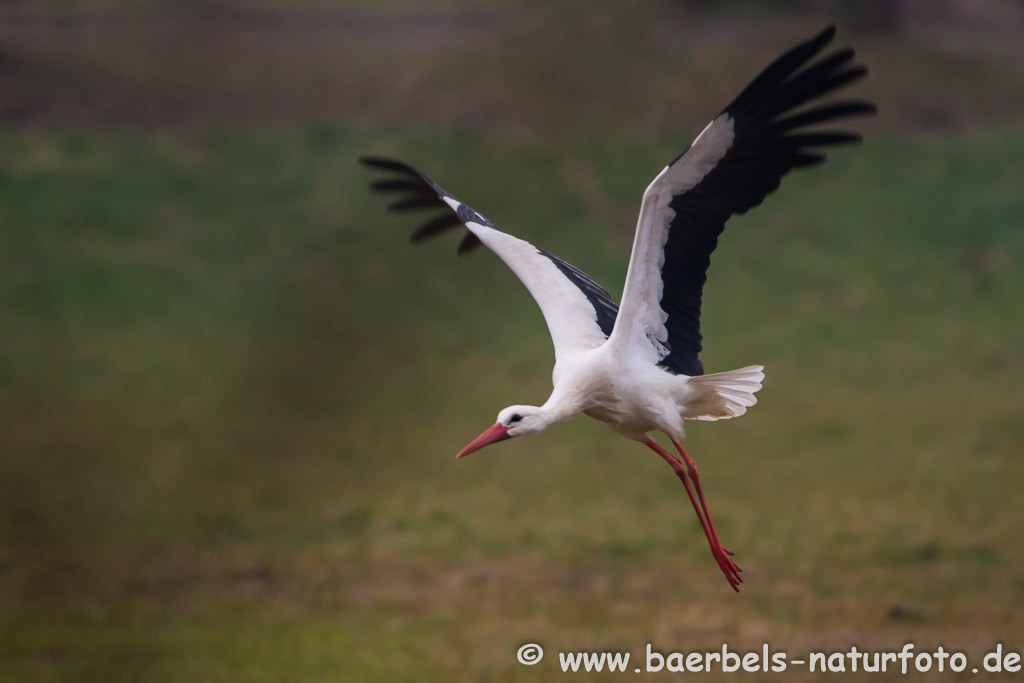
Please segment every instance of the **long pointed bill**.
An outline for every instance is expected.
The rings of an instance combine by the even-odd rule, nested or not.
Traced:
[[[457,454],[456,458],[461,458],[491,444],[511,438],[508,434],[508,429],[499,423],[496,423],[481,434]]]

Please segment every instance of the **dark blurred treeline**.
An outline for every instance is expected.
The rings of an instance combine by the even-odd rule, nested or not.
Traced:
[[[746,8],[820,14],[830,14],[861,30],[884,32],[898,31],[903,25],[908,15],[913,14],[913,2],[903,2],[897,0],[728,0],[724,3],[713,0],[678,0],[685,7],[709,11],[726,6],[733,9]]]
[[[708,10],[719,9],[756,8],[764,10],[830,14],[866,30],[896,31],[917,24],[965,21],[991,21],[1005,18],[1020,11],[1024,4],[1021,0],[724,0],[678,0],[683,6]]]
[[[714,90],[717,79],[700,79],[711,68],[737,71],[739,79],[759,66],[741,63],[748,53],[775,51],[780,43],[834,21],[844,41],[855,38],[862,54],[887,68],[873,69],[872,96],[887,103],[879,124],[903,128],[1019,119],[1022,108],[1024,0],[686,0],[592,5],[581,0],[496,0],[490,3],[456,0],[428,3],[411,0],[180,0],[7,0],[0,5],[0,123],[15,126],[207,127],[211,125],[290,126],[315,121],[469,126],[522,123],[563,110],[573,116],[579,99],[592,97],[609,106],[642,100],[655,109],[690,111],[674,101],[658,105],[650,99],[676,88],[692,97],[723,98],[730,94]],[[557,83],[549,64],[586,54],[603,55],[601,64],[579,64],[572,83]],[[937,70],[944,73],[943,89],[907,87]],[[523,106],[541,95],[550,103],[543,111]],[[561,46],[571,33],[578,48],[566,57]],[[689,71],[682,62],[700,56],[701,69]],[[997,74],[1007,85],[996,88],[985,83]],[[611,87],[618,95],[614,102],[605,96]],[[750,50],[732,50],[733,41]]]

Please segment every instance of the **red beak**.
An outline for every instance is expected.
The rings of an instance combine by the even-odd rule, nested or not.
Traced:
[[[508,434],[508,429],[498,422],[481,434],[458,453],[456,457],[461,458],[482,448],[491,444],[511,438]]]

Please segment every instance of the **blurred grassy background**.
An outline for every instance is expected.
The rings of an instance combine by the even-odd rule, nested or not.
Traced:
[[[216,681],[541,680],[557,678],[556,651],[721,648],[790,650],[945,646],[980,657],[997,642],[1024,650],[1024,505],[1023,195],[1024,69],[1019,2],[904,2],[879,15],[838,2],[728,3],[442,2],[144,2],[83,0],[72,5],[22,0],[0,12],[0,681]],[[740,421],[692,426],[687,447],[699,462],[718,528],[745,570],[744,592],[733,595],[714,565],[680,484],[655,456],[585,419],[457,463],[451,456],[510,402],[543,402],[549,388],[550,344],[534,302],[489,253],[456,260],[454,242],[407,247],[414,221],[384,216],[354,158],[371,152],[406,158],[504,227],[568,259],[619,293],[640,196],[649,179],[777,52],[834,20],[873,71],[856,92],[879,102],[881,116],[858,124],[867,142],[835,153],[825,167],[793,176],[762,208],[731,222],[715,258],[704,302],[705,366],[714,371],[763,362],[768,376],[759,405]],[[515,663],[515,649],[526,640],[544,643],[550,659],[531,669]]]

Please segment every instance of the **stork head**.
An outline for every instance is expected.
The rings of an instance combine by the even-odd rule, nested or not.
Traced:
[[[533,435],[543,431],[552,423],[546,417],[542,408],[534,406],[513,405],[504,409],[498,414],[496,423],[481,434],[458,453],[456,457],[461,458],[490,444],[516,437]]]

